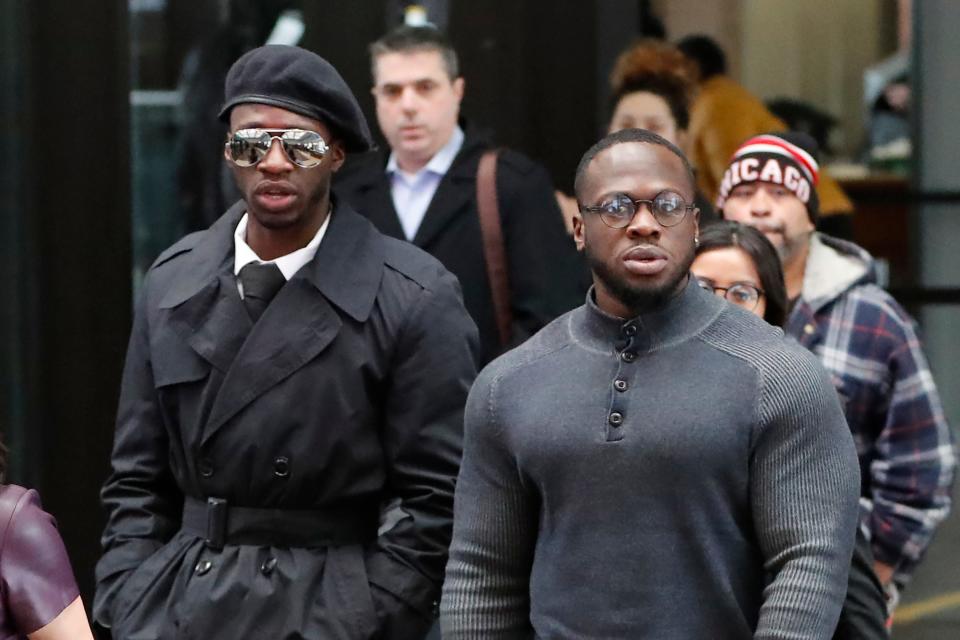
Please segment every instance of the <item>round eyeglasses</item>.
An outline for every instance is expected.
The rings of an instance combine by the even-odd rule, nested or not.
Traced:
[[[751,310],[755,309],[761,297],[765,294],[763,290],[749,283],[735,283],[727,287],[722,287],[716,286],[710,281],[705,279],[697,278],[697,282],[700,287],[715,294],[720,294],[728,301],[747,310]]]
[[[298,129],[280,129],[276,130],[260,129],[241,129],[232,134],[225,145],[229,158],[239,167],[250,167],[260,162],[269,152],[274,140],[278,140],[289,161],[302,168],[311,168],[319,165],[328,149],[327,143],[317,132]]]
[[[615,229],[621,229],[629,226],[636,214],[640,205],[646,204],[656,221],[663,227],[670,227],[679,224],[684,218],[688,211],[695,209],[695,205],[688,204],[680,195],[670,191],[665,191],[660,193],[651,200],[634,199],[625,194],[615,194],[603,202],[597,205],[580,207],[581,212],[590,212],[599,214],[602,221],[608,226]]]

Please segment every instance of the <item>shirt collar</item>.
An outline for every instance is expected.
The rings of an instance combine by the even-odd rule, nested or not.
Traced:
[[[408,174],[400,169],[397,162],[395,153],[391,151],[385,171],[389,174],[397,174],[414,180],[426,172],[434,173],[440,175],[445,175],[450,168],[465,139],[465,135],[460,126],[456,126],[449,140],[430,160],[422,169],[414,174]]]
[[[291,253],[269,261],[261,260],[245,241],[248,218],[248,214],[244,213],[239,222],[234,233],[234,247],[235,251],[234,274],[237,275],[243,267],[252,262],[264,264],[275,263],[287,281],[290,280],[297,271],[313,259],[322,239],[326,232],[333,214],[331,211],[313,238],[306,246]]]
[[[571,327],[574,338],[583,345],[596,350],[608,352],[612,344],[619,350],[627,346],[635,353],[651,352],[688,339],[701,332],[726,306],[720,298],[703,290],[693,278],[689,278],[684,288],[659,308],[632,318],[619,318],[604,311],[597,305],[593,286],[588,293],[585,305],[575,312]]]

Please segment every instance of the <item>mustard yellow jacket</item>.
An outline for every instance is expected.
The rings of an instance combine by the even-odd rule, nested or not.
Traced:
[[[727,76],[717,75],[704,82],[692,107],[690,125],[688,130],[689,142],[688,147],[690,159],[696,168],[699,188],[711,202],[716,200],[719,185],[732,155],[741,143],[750,137],[761,133],[787,130],[786,124],[771,113],[760,100]],[[853,213],[853,205],[833,178],[821,169],[818,190],[821,215],[848,214]]]

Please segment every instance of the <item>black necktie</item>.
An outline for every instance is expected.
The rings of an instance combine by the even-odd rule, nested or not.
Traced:
[[[239,278],[242,284],[244,296],[244,302],[251,320],[255,323],[273,298],[286,281],[280,269],[274,264],[261,264],[249,263],[242,268],[239,273]]]

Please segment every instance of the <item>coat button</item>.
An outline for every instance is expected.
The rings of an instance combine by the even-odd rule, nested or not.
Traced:
[[[270,557],[261,563],[260,570],[263,575],[270,575],[276,567],[277,563],[277,557]]]
[[[627,325],[623,328],[623,332],[626,336],[631,337],[636,336],[638,332],[637,325]]]
[[[609,424],[614,427],[618,427],[622,425],[624,418],[621,412],[610,412],[608,419]]]
[[[809,323],[804,326],[803,330],[805,334],[810,335],[814,334],[816,330],[816,329],[814,325],[815,324]]]
[[[627,381],[622,379],[618,379],[614,381],[614,387],[617,391],[622,392],[626,391],[628,387]]]
[[[213,476],[214,472],[212,462],[208,459],[204,458],[199,461],[198,467],[200,475],[205,478],[209,478]]]
[[[197,576],[201,576],[209,572],[212,567],[212,562],[208,560],[200,560],[196,565],[194,571]]]
[[[636,356],[633,352],[627,351],[621,352],[621,359],[625,362],[630,363],[635,360]]]
[[[284,456],[277,456],[274,461],[274,475],[277,477],[284,478],[288,476],[290,472],[290,462],[288,458]]]

